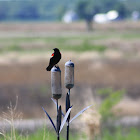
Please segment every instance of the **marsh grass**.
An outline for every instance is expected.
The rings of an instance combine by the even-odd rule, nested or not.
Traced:
[[[16,44],[14,45],[15,44],[5,47],[3,51],[19,51],[17,52],[22,51],[23,51],[23,49],[17,45]]]
[[[2,140],[56,140],[56,134],[53,134],[55,133],[48,131],[46,128],[45,131],[42,129],[40,130],[39,130],[31,134],[25,134],[27,135],[20,134],[17,132],[15,132],[14,137],[11,137],[11,133],[2,134],[0,138]],[[61,138],[60,136],[61,140],[65,140],[62,136]]]
[[[139,140],[140,139],[140,135],[139,130],[135,129],[137,128],[132,128],[128,131],[126,132],[122,132],[124,131],[120,128],[118,128],[114,131],[116,132],[110,132],[112,131],[105,130],[103,134],[99,139],[99,137],[96,139],[101,140]]]
[[[131,128],[129,131],[125,132],[122,132],[124,131],[120,128],[118,128],[113,132],[109,131],[108,129],[104,130],[103,134],[99,135],[94,138],[94,140],[140,140],[140,135],[139,131],[135,128]],[[42,129],[40,130],[39,130],[31,134],[25,135],[21,135],[17,133],[14,134],[16,134],[15,137],[17,139],[10,138],[10,134],[6,134],[5,139],[4,137],[0,137],[1,140],[56,140],[56,136],[53,132],[49,131],[46,128],[45,130],[45,134],[43,129]],[[83,133],[79,134],[79,133],[76,135],[70,135],[70,139],[73,140],[86,140],[88,139],[86,135]],[[65,138],[64,137],[60,137],[61,140],[65,140]]]
[[[12,51],[19,52],[38,52],[36,51],[41,52],[42,50],[42,52],[50,50],[56,47],[60,48],[61,50],[68,51],[77,51],[81,52],[88,51],[95,51],[102,52],[106,50],[106,46],[102,45],[99,45],[91,43],[89,37],[88,40],[85,36],[85,38],[78,39],[79,44],[75,43],[78,41],[75,39],[71,38],[67,38],[61,37],[63,38],[57,37],[59,38],[52,38],[48,39],[41,38],[43,39],[31,38],[30,39],[22,38],[24,39],[20,38],[19,40],[15,39],[15,41],[11,42],[9,43],[11,44],[7,44],[7,43],[5,40],[3,47],[0,48],[0,52],[2,53],[7,52],[14,52]],[[43,45],[39,46],[40,44],[37,42],[42,42]],[[36,45],[39,44],[38,46]]]
[[[0,128],[0,140],[55,140],[56,138],[56,134],[51,132],[47,130],[45,124],[47,123],[45,123],[43,128],[31,134],[25,134],[23,133],[22,135],[22,132],[18,133],[18,129],[17,131],[14,121],[17,119],[19,120],[19,124],[21,120],[22,122],[22,114],[18,112],[17,113],[18,98],[17,96],[15,105],[13,105],[10,101],[10,105],[7,108],[8,111],[7,112],[3,112],[3,114],[1,118],[1,119],[4,123],[2,124],[4,124],[3,128]],[[10,129],[7,129],[7,126],[10,126]],[[61,140],[64,140],[62,137]]]
[[[50,130],[46,128],[46,123],[44,123],[44,127],[43,128],[38,130],[33,133],[27,134],[29,133],[23,135],[22,133],[18,133],[14,124],[14,120],[17,119],[21,119],[21,113],[17,112],[18,98],[16,100],[16,104],[14,105],[13,106],[11,102],[6,113],[4,112],[3,111],[3,116],[1,119],[10,125],[10,131],[7,132],[7,131],[1,129],[0,134],[0,140],[56,140],[56,134]],[[96,140],[139,140],[140,138],[140,134],[138,129],[134,128],[130,128],[124,131],[124,129],[122,128],[115,128],[113,131],[108,129],[104,129],[104,131],[102,131],[102,134],[97,136],[95,139]],[[86,140],[88,139],[86,135],[82,132],[80,130],[78,131],[74,133],[76,134],[71,133],[70,138],[70,139],[79,140]],[[106,92],[110,91],[108,90],[101,90],[100,93],[103,94]],[[63,136],[59,138],[62,140],[66,140],[65,139],[64,135],[60,135]],[[116,94],[122,94],[117,92],[116,92]],[[110,97],[113,98],[115,97]],[[112,90],[111,91],[112,93]],[[80,131],[80,134],[79,132]]]
[[[0,53],[11,52],[15,51],[18,52],[40,52],[49,51],[56,47],[60,48],[61,50],[68,51],[74,51],[79,52],[92,51],[102,52],[106,51],[111,44],[112,44],[111,40],[116,40],[115,45],[116,43],[116,47],[110,47],[112,48],[110,49],[116,49],[117,46],[118,47],[123,46],[122,49],[124,48],[124,40],[125,42],[130,41],[134,41],[139,39],[140,35],[137,31],[132,31],[134,30],[129,31],[125,31],[121,32],[114,30],[113,32],[108,30],[104,30],[106,31],[95,31],[91,33],[87,33],[85,32],[81,33],[79,32],[75,34],[71,34],[63,35],[63,34],[59,36],[48,35],[46,36],[41,36],[35,37],[37,36],[23,37],[0,37]],[[131,44],[130,42],[130,46],[131,48]]]
[[[2,135],[4,140],[18,140],[19,135],[17,138],[16,128],[15,130],[14,120],[17,119],[21,120],[19,119],[21,119],[21,115],[23,115],[19,112],[17,112],[18,97],[16,97],[16,102],[14,106],[10,101],[10,104],[7,108],[8,111],[7,112],[3,112],[3,117],[2,115],[1,119],[4,123],[6,125],[7,123],[10,127],[10,131],[7,136],[6,132],[7,133],[4,126],[3,126],[4,128],[1,128],[1,135]]]

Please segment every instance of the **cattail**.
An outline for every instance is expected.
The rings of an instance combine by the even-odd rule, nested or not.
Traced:
[[[55,67],[55,65],[51,70],[51,85],[52,95],[54,99],[59,100],[57,99],[61,98],[62,93],[61,82],[61,71],[59,67]]]
[[[65,87],[68,89],[70,89],[74,87],[74,63],[70,60],[66,62],[65,65]]]

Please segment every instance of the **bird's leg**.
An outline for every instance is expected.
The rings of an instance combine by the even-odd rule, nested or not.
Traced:
[[[57,64],[54,66],[57,68],[60,66]]]

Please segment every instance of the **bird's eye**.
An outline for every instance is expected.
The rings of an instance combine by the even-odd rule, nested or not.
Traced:
[[[54,52],[53,54],[50,56],[54,56]]]

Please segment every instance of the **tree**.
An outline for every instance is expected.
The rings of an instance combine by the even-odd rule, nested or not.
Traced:
[[[122,19],[126,18],[129,13],[129,12],[124,3],[120,2],[118,2],[115,6],[114,10],[115,8],[116,12],[117,10],[119,14],[119,18]]]
[[[87,24],[88,30],[92,30],[92,26],[93,16],[98,13],[105,13],[111,10],[117,10],[119,14],[121,19],[125,18],[128,13],[128,11],[123,1],[117,0],[79,0],[76,5],[76,6],[75,10],[77,14],[78,14],[80,18],[85,20]]]
[[[15,14],[15,15],[17,18],[25,20],[26,19],[38,19],[39,18],[39,14],[37,5],[34,3],[36,2],[30,1],[27,3],[24,2],[24,1],[19,3],[18,2],[19,8],[17,8],[17,10]]]
[[[9,7],[9,6],[6,2],[2,1],[0,5],[0,20],[6,19],[8,17]]]
[[[88,31],[91,31],[92,30],[92,26],[93,16],[97,13],[98,13],[100,8],[99,8],[97,4],[96,6],[93,0],[81,0],[83,1],[78,1],[76,5],[76,12],[79,16],[81,19],[85,19],[85,20],[87,24]]]

